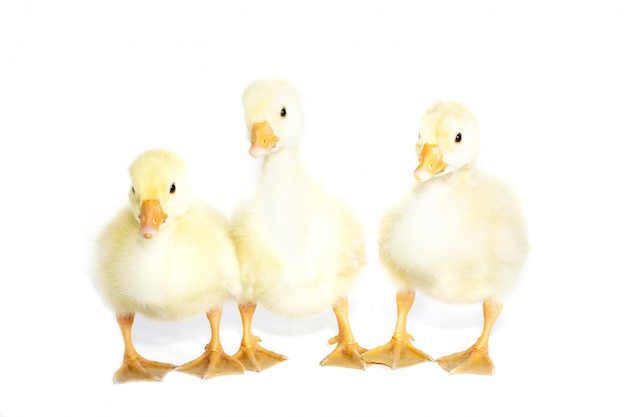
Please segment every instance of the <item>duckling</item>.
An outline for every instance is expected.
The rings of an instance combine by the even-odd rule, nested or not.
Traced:
[[[264,349],[257,343],[261,340],[252,334],[251,321],[258,303],[274,314],[290,317],[300,317],[319,313],[332,306],[338,325],[338,335],[328,342],[338,346],[319,364],[324,365],[363,369],[367,366],[360,356],[367,350],[356,344],[349,322],[347,294],[365,263],[365,242],[363,230],[355,215],[340,201],[320,186],[307,172],[300,161],[298,150],[303,134],[303,111],[297,91],[289,81],[276,78],[259,79],[249,85],[243,95],[244,116],[251,144],[248,152],[253,158],[264,159],[256,189],[251,198],[234,212],[232,221],[233,235],[242,273],[243,293],[239,306],[243,324],[243,335],[240,349],[234,356],[250,370],[260,371],[285,360],[285,356]]]
[[[511,290],[521,274],[529,246],[522,206],[515,192],[501,180],[475,168],[479,145],[479,133],[476,118],[465,105],[452,102],[436,102],[422,117],[417,149],[419,163],[414,173],[417,182],[408,192],[382,219],[379,240],[379,258],[398,290],[396,296],[398,315],[395,331],[390,342],[363,355],[365,362],[384,364],[392,368],[408,366],[432,360],[430,356],[411,345],[412,336],[406,332],[406,318],[413,304],[416,289],[433,298],[448,303],[469,303],[482,302],[484,318],[483,332],[476,342],[465,351],[442,357],[436,360],[442,368],[452,374],[468,373],[490,375],[496,371],[488,352],[488,342],[491,331],[501,311],[503,299]]]
[[[161,380],[175,365],[147,360],[137,353],[131,338],[133,321],[136,313],[158,320],[181,320],[206,312],[212,332],[211,339],[202,355],[197,359],[182,366],[178,370],[205,378],[225,374],[244,372],[243,365],[223,352],[219,336],[219,327],[223,303],[236,298],[241,290],[238,262],[225,218],[216,210],[192,196],[185,161],[173,151],[158,149],[144,152],[130,166],[131,186],[129,192],[130,204],[119,213],[104,230],[99,239],[99,261],[96,285],[106,303],[115,311],[124,342],[124,355],[122,364],[113,377],[115,383],[143,380]]]

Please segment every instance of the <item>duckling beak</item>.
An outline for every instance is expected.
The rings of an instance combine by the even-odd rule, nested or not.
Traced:
[[[443,160],[443,156],[440,147],[435,144],[427,143],[423,145],[419,159],[419,164],[414,173],[415,178],[420,182],[425,182],[443,171],[448,165]]]
[[[167,215],[163,211],[161,204],[158,200],[144,200],[141,206],[140,213],[140,218],[141,222],[140,227],[140,233],[144,238],[149,239],[153,237],[159,230],[161,224],[166,221]]]
[[[251,146],[248,153],[254,158],[261,158],[274,148],[279,141],[279,138],[274,133],[269,123],[265,121],[266,122],[257,123],[253,124],[251,131]]]

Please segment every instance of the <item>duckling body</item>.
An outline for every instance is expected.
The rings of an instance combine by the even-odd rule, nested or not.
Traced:
[[[136,380],[159,380],[176,366],[146,360],[136,352],[132,342],[131,329],[136,312],[157,320],[182,320],[206,312],[212,328],[212,337],[205,353],[192,364],[183,365],[179,370],[206,377],[227,373],[242,373],[244,366],[223,353],[219,340],[219,326],[222,304],[239,296],[241,289],[238,263],[226,220],[217,210],[197,199],[191,193],[185,163],[178,155],[166,150],[154,150],[143,153],[130,167],[132,186],[129,195],[130,204],[111,221],[99,238],[99,265],[96,283],[104,300],[115,310],[125,343],[124,363],[114,376],[115,383]]]
[[[398,320],[391,342],[365,353],[364,358],[367,362],[385,364],[393,368],[412,365],[432,360],[430,356],[414,348],[410,342],[412,338],[406,331],[406,318],[414,300],[414,293],[418,290],[435,299],[453,304],[482,302],[485,320],[483,331],[477,342],[465,351],[437,359],[438,364],[451,373],[493,374],[495,368],[488,354],[488,339],[492,328],[501,310],[503,300],[513,288],[521,273],[528,249],[528,244],[522,207],[517,195],[505,182],[476,168],[474,164],[478,148],[478,130],[474,116],[466,107],[458,103],[438,102],[423,116],[417,147],[420,163],[414,174],[418,181],[383,218],[380,229],[379,248],[380,260],[397,288]]]
[[[456,304],[480,302],[489,298],[503,299],[514,286],[525,258],[527,246],[524,228],[524,217],[516,194],[500,179],[468,166],[459,170],[453,174],[434,178],[424,183],[416,183],[403,199],[382,220],[379,244],[381,261],[398,287],[402,289],[418,289],[431,297],[444,302]]]
[[[241,263],[244,292],[244,298],[254,299],[270,311],[279,315],[297,317],[320,313],[349,291],[363,263],[364,255],[362,246],[363,236],[360,226],[350,211],[338,200],[321,188],[305,171],[301,165],[296,154],[288,150],[267,157],[254,197],[234,216],[235,238]]]
[[[338,344],[337,349],[322,361],[323,365],[364,368],[365,364],[360,357],[365,350],[355,343],[347,318],[347,295],[365,262],[365,243],[362,228],[353,213],[338,199],[326,191],[310,177],[300,162],[298,147],[302,133],[302,111],[297,93],[291,84],[281,79],[262,79],[251,84],[244,94],[244,112],[251,139],[250,155],[264,160],[255,193],[233,216],[233,237],[239,258],[243,285],[243,295],[240,302],[244,331],[240,351],[236,355],[248,369],[260,370],[286,359],[284,356],[265,350],[256,343],[259,339],[251,334],[250,323],[257,304],[278,315],[296,317],[319,313],[332,306],[338,320],[339,336],[330,340]]]

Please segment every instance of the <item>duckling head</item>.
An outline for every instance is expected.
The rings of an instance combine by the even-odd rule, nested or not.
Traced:
[[[130,168],[131,188],[129,192],[129,198],[132,210],[140,224],[139,231],[144,238],[149,239],[158,233],[163,224],[176,218],[185,212],[191,204],[191,194],[186,165],[183,159],[171,151],[158,149],[147,151],[140,155],[132,164]]]
[[[416,147],[419,163],[414,173],[415,178],[420,182],[424,182],[436,176],[444,175],[455,171],[464,166],[473,164],[477,160],[479,145],[479,132],[477,123],[474,114],[465,106],[458,103],[441,101],[434,104],[423,116],[421,121],[419,138]]]
[[[297,147],[300,143],[303,133],[304,118],[299,96],[294,86],[288,81],[278,78],[263,78],[255,81],[246,88],[243,95],[243,100],[244,115],[249,138],[251,145],[249,151],[250,155],[255,158],[260,158],[275,152],[282,148]]]

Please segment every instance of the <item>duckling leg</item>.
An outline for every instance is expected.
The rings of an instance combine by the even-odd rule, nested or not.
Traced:
[[[343,297],[333,304],[333,310],[337,318],[338,326],[338,335],[332,338],[327,342],[330,344],[337,344],[336,349],[323,359],[319,364],[323,366],[333,366],[358,369],[365,369],[367,364],[361,357],[367,350],[356,343],[348,319],[348,303],[347,298]]]
[[[262,340],[257,336],[252,335],[251,324],[252,318],[256,309],[256,304],[241,304],[239,308],[242,320],[243,330],[242,342],[238,351],[233,357],[237,360],[242,363],[246,370],[259,372],[277,364],[287,359],[287,357],[282,355],[265,349],[257,344]]]
[[[123,363],[114,375],[113,380],[116,383],[121,383],[133,381],[159,381],[170,371],[176,367],[170,364],[158,362],[150,361],[140,356],[135,349],[132,341],[131,332],[134,319],[134,314],[121,314],[117,313],[117,320],[123,336],[125,346]]]
[[[363,355],[363,359],[369,363],[376,363],[385,365],[393,369],[415,365],[427,361],[433,361],[432,357],[414,347],[411,343],[413,338],[406,330],[406,319],[414,301],[415,295],[415,291],[398,291],[396,296],[397,308],[397,320],[395,330],[390,342],[382,346],[373,349]]]
[[[464,373],[468,374],[491,375],[495,374],[495,367],[488,353],[488,341],[492,328],[502,309],[502,303],[492,300],[487,300],[483,302],[484,324],[483,330],[476,343],[466,350],[461,352],[443,357],[436,360],[439,365],[451,374],[460,374]]]
[[[205,348],[205,352],[201,356],[194,360],[179,366],[176,370],[196,376],[205,379],[217,376],[231,374],[240,374],[244,373],[245,368],[238,360],[228,355],[223,351],[219,336],[220,323],[222,315],[222,307],[210,311],[207,315],[211,328],[211,339]]]

